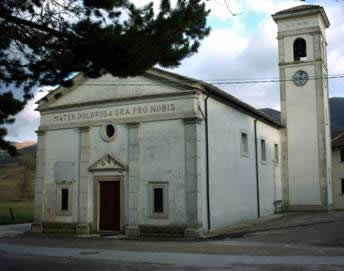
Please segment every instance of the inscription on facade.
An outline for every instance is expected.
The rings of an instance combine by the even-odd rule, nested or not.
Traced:
[[[55,125],[60,126],[67,125],[71,128],[71,125],[92,122],[104,122],[108,121],[131,122],[138,122],[146,120],[185,118],[190,118],[198,116],[198,109],[197,111],[198,100],[193,97],[191,98],[170,100],[168,101],[155,101],[144,103],[129,104],[100,106],[85,108],[80,107],[64,111],[50,112],[41,115],[41,123],[40,127],[52,127]]]
[[[62,113],[54,114],[53,119],[55,122],[64,121],[62,122],[68,121],[72,121],[79,120],[77,121],[92,120],[96,119],[99,120],[106,119],[114,117],[131,116],[135,116],[144,114],[159,113],[166,113],[175,112],[176,108],[175,104],[171,103],[169,104],[161,104],[137,106],[124,108],[112,109],[100,110],[96,110],[84,112],[80,112]]]
[[[61,112],[49,114],[45,114],[41,116],[41,126],[57,124],[56,125],[77,123],[93,121],[102,121],[126,119],[133,119],[137,118],[140,119],[155,116],[174,114],[187,113],[191,114],[193,111],[193,102],[192,98],[187,100],[183,100],[164,102],[158,102],[141,104],[125,105],[112,106],[100,108],[88,109],[79,109],[67,112]]]

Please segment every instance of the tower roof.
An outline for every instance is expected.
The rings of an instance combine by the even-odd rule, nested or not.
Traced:
[[[280,19],[284,19],[292,17],[294,17],[302,15],[310,15],[314,14],[319,13],[321,14],[326,25],[328,27],[331,25],[323,7],[319,5],[300,5],[298,6],[297,6],[280,11],[272,15],[272,16],[275,21]]]
[[[318,9],[323,8],[319,5],[301,5],[297,6],[280,11],[273,15],[277,15],[286,14],[299,12],[307,10]]]

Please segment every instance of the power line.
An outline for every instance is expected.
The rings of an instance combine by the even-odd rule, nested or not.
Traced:
[[[155,86],[162,86],[164,81],[169,85],[179,85],[184,82],[185,83],[189,83],[193,81],[201,83],[206,83],[216,85],[230,85],[251,84],[256,84],[277,83],[293,81],[295,79],[283,79],[285,80],[277,79],[251,80],[243,79],[223,79],[215,81],[209,80],[204,81],[200,80],[199,81],[194,79],[186,80],[181,80],[177,82],[172,82],[168,79],[162,79],[164,80],[159,79],[160,83],[161,84],[145,83],[142,81],[131,81],[134,83],[87,83],[73,84],[76,85],[101,86],[134,86],[138,87]],[[336,79],[340,79],[344,78],[344,73],[339,75],[333,75],[325,77],[313,76],[309,76],[308,80],[320,80],[325,79],[329,80]],[[121,79],[124,80],[126,79]],[[102,81],[105,82],[107,81]]]

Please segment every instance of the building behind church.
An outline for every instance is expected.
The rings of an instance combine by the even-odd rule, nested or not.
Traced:
[[[98,79],[88,79],[79,74],[74,79],[74,87],[70,89],[59,87],[38,102],[41,119],[38,133],[37,178],[36,182],[34,231],[70,231],[80,233],[111,231],[121,231],[132,236],[163,232],[175,233],[187,236],[198,236],[205,232],[285,210],[328,210],[332,205],[331,172],[331,151],[329,130],[326,49],[325,30],[330,24],[322,6],[304,5],[276,13],[273,17],[278,26],[279,60],[281,83],[281,104],[282,118],[279,122],[212,85],[198,80],[153,68],[141,76],[127,79],[119,79],[106,75]]]

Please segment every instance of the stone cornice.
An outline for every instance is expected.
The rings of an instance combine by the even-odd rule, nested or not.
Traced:
[[[128,166],[117,157],[107,154],[106,154],[98,160],[89,167],[88,170],[92,172],[97,171],[126,171],[128,170]]]
[[[329,19],[328,18],[323,8],[319,6],[318,8],[314,8],[296,11],[284,13],[280,12],[273,15],[272,16],[273,20],[276,22],[278,22],[280,20],[284,20],[297,17],[308,16],[320,14],[322,17],[325,23],[326,27],[329,27],[330,25]]]
[[[77,103],[52,107],[41,109],[39,110],[35,109],[40,112],[41,112],[42,116],[45,113],[50,113],[50,111],[59,110],[72,109],[96,105],[104,105],[112,103],[123,103],[128,102],[132,103],[132,101],[145,100],[161,98],[174,97],[190,95],[195,95],[200,94],[200,90],[191,90],[189,91],[184,91],[169,93],[161,93],[157,94],[140,96],[124,98],[110,99],[103,100],[99,101],[94,101],[81,103]]]
[[[303,61],[289,62],[279,63],[280,68],[285,67],[300,67],[300,63],[301,64],[305,66],[308,65],[323,64],[323,63],[322,59],[315,59],[317,60]],[[326,65],[322,65],[326,67],[326,71],[327,69]]]
[[[286,37],[293,36],[308,34],[321,34],[322,36],[322,32],[320,26],[316,26],[312,27],[308,27],[300,29],[291,30],[287,30],[278,32],[277,40],[278,39],[282,39]]]
[[[163,116],[150,116],[138,118],[127,118],[115,120],[116,124],[126,124],[130,125],[133,123],[134,127],[138,123],[145,122],[165,120],[185,119],[189,119],[197,117],[199,118],[202,116],[199,116],[193,112],[189,112],[187,113],[178,113],[170,114]],[[62,124],[50,125],[46,125],[48,126],[43,125],[39,126],[39,129],[35,132],[40,133],[44,133],[45,131],[62,129],[81,128],[96,127],[104,125],[108,121],[104,120],[97,121],[93,121],[79,122]]]

